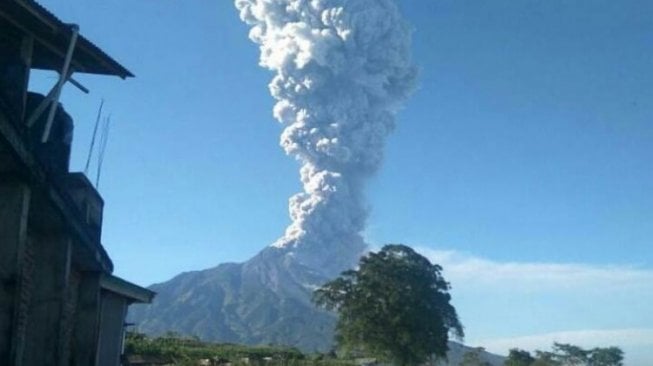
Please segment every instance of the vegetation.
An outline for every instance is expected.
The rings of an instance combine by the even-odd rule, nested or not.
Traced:
[[[596,348],[587,350],[575,345],[560,343],[553,343],[552,352],[544,351],[536,351],[534,357],[527,351],[516,349],[511,349],[509,355],[504,364],[506,366],[623,366],[623,352],[619,347]]]
[[[339,360],[332,354],[320,354],[306,355],[294,348],[271,346],[250,346],[222,343],[222,344],[203,342],[196,338],[182,337],[174,333],[169,333],[162,337],[150,338],[143,334],[130,332],[126,336],[125,355],[137,355],[154,356],[170,360],[176,365],[187,366],[205,364],[208,359],[210,365],[245,365],[254,366],[258,365],[275,366],[351,366],[355,363],[350,360]]]
[[[465,353],[461,361],[457,366],[492,366],[492,364],[488,362],[483,360],[481,356],[481,352],[485,350],[481,346]]]
[[[537,360],[527,351],[514,348],[510,350],[508,357],[504,364],[506,366],[530,366]]]
[[[371,253],[361,258],[358,270],[345,271],[336,279],[326,284],[314,292],[314,301],[319,305],[340,313],[336,329],[336,340],[339,346],[348,353],[355,351],[401,366],[421,364],[432,357],[446,357],[449,334],[462,338],[463,330],[454,308],[450,302],[449,285],[441,275],[441,267],[430,263],[427,259],[405,245],[386,245],[377,253]]]

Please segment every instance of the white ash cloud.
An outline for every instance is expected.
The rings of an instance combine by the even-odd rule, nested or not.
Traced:
[[[241,19],[251,26],[249,38],[261,47],[260,65],[277,73],[268,86],[276,102],[273,115],[284,127],[280,143],[287,154],[296,158],[301,164],[300,172],[303,191],[290,198],[289,209],[292,223],[274,246],[287,249],[304,263],[314,268],[349,265],[366,247],[362,234],[369,214],[363,194],[365,182],[380,167],[386,138],[395,127],[395,115],[402,102],[409,96],[415,85],[416,71],[410,56],[411,31],[393,0],[235,0]],[[353,256],[341,263],[337,263],[338,254]]]

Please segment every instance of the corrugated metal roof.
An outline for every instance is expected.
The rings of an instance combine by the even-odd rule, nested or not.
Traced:
[[[19,39],[22,34],[29,34],[34,36],[35,42],[32,63],[33,68],[59,71],[62,66],[72,33],[71,24],[66,24],[45,8],[33,0],[0,0],[0,31],[10,35],[14,35]],[[75,72],[118,76],[122,78],[133,77],[132,73],[104,52],[100,48],[84,37],[80,35],[78,39],[73,58],[72,67]]]

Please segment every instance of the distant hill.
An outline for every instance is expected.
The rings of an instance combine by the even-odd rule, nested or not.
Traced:
[[[282,345],[296,347],[305,352],[326,352],[332,348],[335,323],[336,319],[334,314],[316,308],[311,301],[312,291],[332,277],[346,266],[353,267],[353,261],[339,255],[340,267],[320,271],[301,264],[294,252],[276,248],[268,247],[251,259],[243,263],[226,263],[206,270],[183,273],[166,282],[149,286],[158,293],[152,305],[131,306],[129,321],[137,323],[137,331],[156,336],[172,331],[186,336],[196,336],[207,341],[255,345]],[[457,343],[450,342],[449,365],[458,365],[464,354],[473,349]],[[503,364],[503,357],[481,351],[482,359],[496,366]],[[308,253],[301,253],[303,260]]]

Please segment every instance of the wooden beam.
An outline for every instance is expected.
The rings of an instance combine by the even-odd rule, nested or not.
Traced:
[[[87,88],[79,82],[74,79],[71,77],[69,77],[68,80],[72,85],[76,87],[81,91],[86,94],[89,94],[89,89]]]

